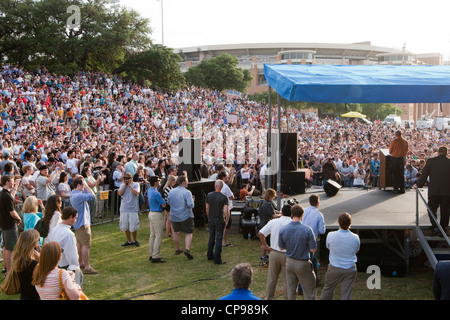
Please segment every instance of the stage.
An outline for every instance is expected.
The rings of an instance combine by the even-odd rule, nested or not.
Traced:
[[[381,267],[383,275],[390,276],[394,274],[400,276],[407,275],[409,268],[410,258],[419,256],[422,252],[422,247],[418,240],[416,225],[416,207],[418,207],[418,217],[420,228],[427,229],[431,225],[427,213],[426,207],[422,200],[416,201],[417,194],[415,189],[409,189],[403,194],[393,194],[390,189],[384,190],[377,188],[366,190],[359,188],[341,188],[335,196],[328,196],[320,186],[307,189],[305,193],[289,197],[295,199],[305,208],[310,206],[308,199],[311,194],[319,194],[320,201],[318,209],[323,214],[327,232],[338,230],[337,218],[343,212],[348,212],[352,217],[351,230],[359,235],[361,242],[357,265],[358,271],[365,272],[370,265],[377,265]],[[321,256],[327,258],[325,243],[325,237],[321,236],[319,248],[326,254]],[[427,189],[420,189],[423,198],[427,200]]]
[[[416,224],[416,189],[408,189],[404,194],[395,194],[391,193],[390,189],[384,190],[377,188],[366,190],[359,188],[341,188],[335,196],[329,197],[321,187],[313,187],[307,189],[305,193],[291,196],[287,199],[295,198],[304,208],[310,206],[308,201],[310,194],[319,194],[320,202],[318,209],[324,216],[325,224],[327,229],[338,229],[337,217],[343,212],[348,212],[352,217],[352,229],[414,229]],[[430,224],[425,206],[422,201],[419,201],[419,224],[422,226],[429,226]],[[427,198],[427,189],[419,189],[426,200]]]
[[[326,234],[319,236],[319,252],[315,254],[326,260],[328,255],[325,245],[327,233],[339,228],[337,220],[341,212],[348,212],[352,217],[351,231],[359,235],[361,242],[357,265],[359,271],[365,272],[370,265],[380,265],[383,274],[389,276],[393,274],[400,276],[407,274],[411,258],[419,257],[424,251],[429,258],[434,268],[436,259],[431,257],[430,248],[423,241],[425,235],[429,235],[431,224],[427,213],[426,202],[428,192],[427,188],[419,189],[423,199],[419,195],[415,189],[407,189],[404,194],[392,194],[391,188],[383,189],[376,188],[365,190],[361,188],[342,188],[333,196],[329,196],[322,187],[307,188],[304,193],[281,198],[281,205],[294,198],[305,208],[310,206],[309,201],[310,194],[318,194],[320,201],[318,209],[323,215],[326,228]],[[246,234],[239,229],[242,222],[242,218],[234,219],[241,216],[240,211],[234,211],[232,214],[236,232],[241,232],[245,238]],[[431,237],[430,241],[442,242],[443,238],[439,237]],[[418,219],[418,228],[416,221],[416,215]]]

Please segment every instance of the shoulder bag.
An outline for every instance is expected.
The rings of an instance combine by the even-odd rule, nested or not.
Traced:
[[[2,284],[1,287],[2,292],[7,295],[14,295],[20,293],[20,282],[18,274],[15,270],[11,269],[7,274],[5,279]]]
[[[64,286],[62,280],[62,269],[60,269],[59,272],[59,283],[61,292],[60,293],[58,297],[59,297],[59,300],[70,300],[66,293],[64,289]],[[81,290],[80,295],[80,300],[89,300],[87,296]]]

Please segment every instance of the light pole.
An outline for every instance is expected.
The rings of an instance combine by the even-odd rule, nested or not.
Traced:
[[[162,32],[161,30],[162,34],[162,45],[164,45],[164,21],[163,4],[163,0],[156,0],[161,2],[161,26]]]

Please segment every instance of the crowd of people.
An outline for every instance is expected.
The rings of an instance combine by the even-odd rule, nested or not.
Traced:
[[[17,225],[23,221],[27,230],[33,228],[42,217],[48,237],[40,237],[39,243],[45,245],[47,239],[54,239],[52,230],[62,223],[67,227],[59,233],[71,228],[75,230],[76,241],[69,236],[70,248],[64,248],[63,257],[58,265],[74,272],[77,285],[81,287],[84,274],[99,273],[90,265],[91,227],[94,216],[100,209],[95,196],[102,190],[117,190],[121,198],[120,211],[120,230],[126,233],[126,241],[123,246],[140,245],[137,239],[139,224],[138,214],[142,195],[141,188],[143,184],[148,185],[149,220],[152,226],[150,256],[152,263],[165,262],[158,253],[164,231],[174,239],[177,254],[184,253],[189,259],[193,258],[190,249],[193,227],[191,222],[187,223],[192,214],[193,200],[187,189],[186,175],[177,171],[177,145],[180,137],[198,137],[213,128],[225,136],[230,131],[242,133],[246,150],[244,162],[230,161],[230,155],[212,150],[202,157],[202,177],[223,181],[219,191],[225,193],[228,201],[226,211],[231,211],[234,200],[243,199],[248,195],[260,195],[266,193],[264,163],[258,159],[252,164],[248,150],[251,134],[268,127],[268,105],[243,98],[232,98],[222,93],[195,87],[186,87],[175,92],[169,92],[125,81],[122,77],[98,72],[81,72],[72,76],[52,74],[43,67],[30,72],[13,66],[4,65],[0,69],[1,186],[0,203],[2,214],[3,257],[6,273],[11,269],[11,257],[19,237]],[[354,121],[348,122],[338,118],[319,119],[315,116],[299,110],[287,108],[282,110],[282,118],[273,112],[273,127],[280,123],[283,131],[298,132],[299,167],[311,169],[310,185],[322,185],[327,178],[337,179],[343,186],[377,186],[379,173],[378,150],[387,148],[394,135],[394,129],[383,125],[369,125]],[[412,186],[421,173],[428,159],[434,155],[440,145],[449,143],[447,133],[432,129],[420,130],[412,128],[404,130],[403,135],[409,142],[404,178],[407,185]],[[215,244],[212,240],[209,257],[221,265],[220,253],[212,253]],[[215,240],[227,245],[226,228]],[[186,233],[184,250],[179,245],[181,232]],[[203,151],[214,138],[202,139]],[[259,145],[255,154],[265,153],[265,146]],[[16,207],[23,204],[23,215],[18,214]],[[162,221],[160,217],[162,211],[167,212],[167,219]],[[81,259],[74,260],[76,253]],[[211,202],[210,209],[215,210]]]

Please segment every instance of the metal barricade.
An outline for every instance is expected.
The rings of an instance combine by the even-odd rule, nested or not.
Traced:
[[[98,191],[96,200],[97,204],[97,210],[94,215],[92,225],[95,225],[109,222],[114,221],[120,218],[120,204],[121,198],[118,193],[118,189],[110,190]],[[149,211],[148,200],[146,195],[150,185],[146,183],[140,183],[140,195],[143,201],[143,204],[139,206],[139,215]]]

